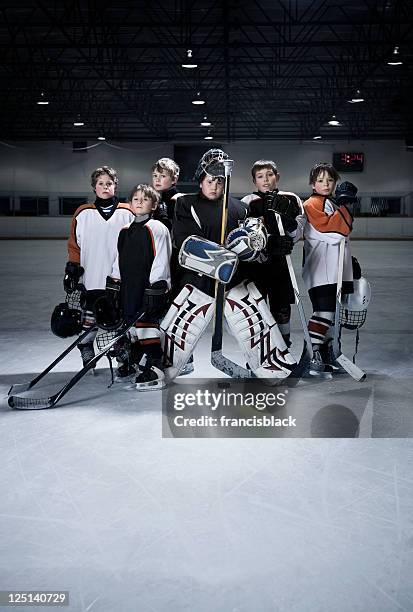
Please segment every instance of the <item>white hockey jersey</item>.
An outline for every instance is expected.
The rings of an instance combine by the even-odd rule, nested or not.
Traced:
[[[75,212],[72,220],[68,245],[68,257],[70,261],[81,264],[85,271],[81,280],[87,290],[100,289],[105,289],[107,276],[116,276],[117,243],[120,230],[134,220],[135,216],[128,204],[119,203],[111,216],[106,220],[94,204],[86,204],[79,207]]]

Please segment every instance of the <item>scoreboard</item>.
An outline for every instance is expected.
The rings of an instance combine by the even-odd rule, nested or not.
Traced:
[[[342,172],[362,172],[364,168],[365,156],[363,152],[338,152],[333,154],[333,165],[337,171]]]

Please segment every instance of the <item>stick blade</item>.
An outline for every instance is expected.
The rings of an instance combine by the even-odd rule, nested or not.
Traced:
[[[46,409],[54,407],[54,397],[42,398],[24,398],[17,396],[10,396],[8,399],[8,404],[11,408],[15,408],[21,410],[37,410]]]
[[[342,353],[336,357],[337,362],[340,364],[353,379],[360,382],[364,381],[366,378],[366,373],[343,354]]]
[[[253,372],[237,364],[229,359],[223,355],[221,350],[211,351],[211,364],[217,369],[226,374],[232,378],[240,379],[247,378],[255,378]]]

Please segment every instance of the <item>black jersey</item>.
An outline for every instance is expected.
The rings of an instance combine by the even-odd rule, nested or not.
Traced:
[[[175,246],[179,250],[184,240],[191,235],[200,236],[220,244],[221,238],[222,206],[223,202],[221,197],[217,200],[210,200],[206,198],[200,193],[179,196],[176,201],[175,214],[173,224],[173,237]],[[212,296],[215,282],[209,278],[187,270],[181,269],[179,277],[179,286],[189,283]],[[237,199],[230,197],[228,205],[227,233],[236,228],[239,221],[244,219],[246,215],[246,206]]]
[[[137,217],[134,222],[121,230],[118,239],[118,252],[119,270],[121,281],[121,302],[125,319],[132,319],[141,306],[145,288],[161,280],[165,280],[170,288],[170,269],[171,241],[168,229],[159,221],[149,218],[142,220]]]
[[[295,297],[285,256],[278,256],[270,255],[265,263],[252,263],[248,264],[248,274],[254,281],[262,293],[270,298],[271,312],[275,311],[284,306],[295,302]],[[248,216],[255,217],[263,217],[265,208],[265,193],[257,191],[244,197],[242,201],[248,205]],[[278,192],[293,198],[298,202],[302,208],[301,201],[296,195],[289,192]]]

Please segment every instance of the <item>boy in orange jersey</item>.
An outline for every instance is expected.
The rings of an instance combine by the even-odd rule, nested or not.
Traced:
[[[91,178],[91,185],[96,195],[95,202],[82,205],[75,212],[72,220],[68,245],[68,261],[65,268],[64,287],[66,292],[70,293],[77,289],[79,281],[87,288],[82,311],[82,321],[83,331],[90,329],[95,325],[95,319],[93,307],[97,298],[105,294],[106,277],[111,275],[117,258],[117,240],[121,228],[133,221],[135,217],[129,205],[121,203],[115,194],[118,182],[117,172],[108,166],[103,166],[93,171]],[[86,364],[94,355],[93,342],[97,331],[91,331],[79,346],[83,363]]]
[[[342,294],[353,293],[353,283],[352,260],[349,245],[349,235],[352,230],[353,222],[352,205],[356,200],[357,188],[350,183],[344,183],[338,187],[334,199],[333,194],[340,176],[334,167],[327,163],[318,163],[311,169],[309,181],[313,188],[313,194],[304,203],[304,209],[307,219],[304,231],[304,255],[303,278],[308,289],[313,308],[313,312],[308,326],[313,348],[313,359],[311,360],[309,374],[325,378],[331,378],[332,373],[340,371],[340,366],[335,360],[332,348],[332,339],[334,328],[339,252],[339,245],[344,236],[346,241],[343,274]]]

